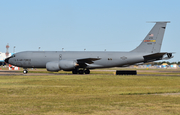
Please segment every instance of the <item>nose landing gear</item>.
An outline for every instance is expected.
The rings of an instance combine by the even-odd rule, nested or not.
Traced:
[[[23,72],[25,74],[29,73],[28,72],[27,69],[24,69]]]

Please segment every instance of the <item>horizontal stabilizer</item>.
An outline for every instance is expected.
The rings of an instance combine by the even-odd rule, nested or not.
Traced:
[[[150,62],[158,60],[167,59],[173,58],[172,53],[163,52],[161,53],[156,53],[148,55],[143,56],[144,58],[144,62],[147,63],[145,62]],[[168,57],[163,57],[166,56]]]

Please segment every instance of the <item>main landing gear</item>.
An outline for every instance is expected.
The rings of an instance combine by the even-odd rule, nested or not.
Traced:
[[[83,73],[87,74],[90,74],[90,70],[89,69],[83,70],[85,69],[79,70],[80,69],[76,69],[72,70],[72,73],[75,74],[85,74]]]

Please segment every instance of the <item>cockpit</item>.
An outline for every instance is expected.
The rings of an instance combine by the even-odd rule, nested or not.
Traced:
[[[10,57],[15,57],[15,54],[14,54]]]
[[[4,60],[6,63],[9,63],[9,59],[15,57],[15,54],[13,54],[13,55],[9,57]]]

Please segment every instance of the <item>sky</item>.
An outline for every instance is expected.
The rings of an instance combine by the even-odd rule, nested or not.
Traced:
[[[174,58],[167,61],[176,62],[180,61],[180,51],[179,47],[180,41],[179,35],[180,31],[180,13],[179,0],[146,0],[0,0],[0,52],[6,52],[6,45],[9,44],[9,53],[24,51],[39,51],[39,47],[41,51],[62,51],[63,48],[66,51],[84,51],[84,49],[87,51],[130,51],[137,47],[145,37],[154,25],[154,23],[146,23],[149,21],[172,21],[167,25],[161,49],[162,52],[174,52]]]

